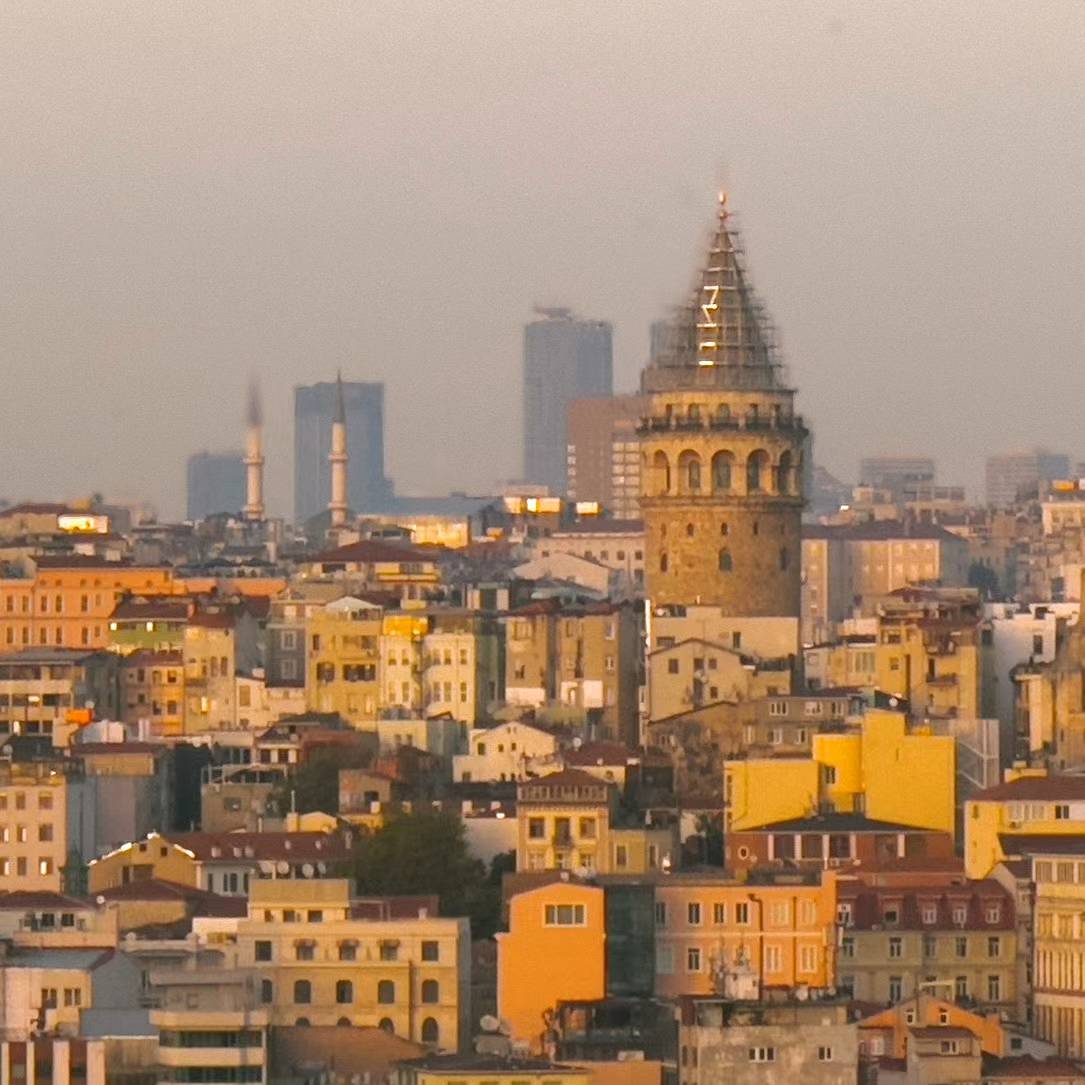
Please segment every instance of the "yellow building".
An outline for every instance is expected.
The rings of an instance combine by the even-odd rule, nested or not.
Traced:
[[[1033,928],[1033,1024],[1037,1037],[1054,1044],[1059,1055],[1075,1058],[1085,1057],[1085,867],[1080,840],[1067,838],[1063,847],[1054,841],[1032,857],[1032,881],[1034,885]]]
[[[438,917],[432,897],[367,901],[353,898],[346,879],[255,881],[250,887],[248,913],[245,918],[197,919],[193,925],[198,935],[251,973],[255,990],[272,1026],[302,1025],[379,1027],[434,1047],[455,1050],[468,1042],[473,1023],[470,1014],[470,931],[467,919]]]
[[[185,676],[184,657],[181,650],[140,650],[124,657],[120,665],[120,719],[127,724],[137,725],[144,720],[149,721],[155,734],[165,737],[181,734],[184,726],[185,694],[184,680]]]
[[[677,872],[655,884],[656,997],[664,998],[725,993],[756,998],[762,988],[827,988],[834,984],[836,877],[832,871],[818,871],[776,880],[769,878],[744,883],[723,874]],[[753,984],[753,988],[736,988],[735,984]]]
[[[594,1074],[585,1068],[543,1061],[492,1055],[466,1054],[459,1055],[434,1056],[399,1063],[394,1078],[395,1085],[590,1085],[594,1078]]]
[[[811,758],[750,759],[727,761],[724,767],[726,826],[731,831],[746,830],[823,811],[863,813],[874,820],[955,833],[955,739],[934,735],[924,728],[909,728],[903,713],[875,710],[865,715],[860,732],[814,734]]]
[[[310,710],[321,712],[335,712],[351,722],[375,718],[380,704],[380,646],[383,629],[383,614],[380,608],[356,598],[346,596],[326,605],[306,620],[307,656],[306,696]]]
[[[95,804],[93,786],[71,762],[33,762],[0,762],[0,884],[5,891],[27,890],[76,893],[80,891],[80,865],[94,853]]]
[[[878,635],[875,649],[878,689],[906,700],[914,717],[980,719],[981,673],[979,628],[983,608],[975,589],[908,588],[897,591],[882,601],[878,609]]]
[[[1085,834],[1085,777],[1048,775],[1044,770],[1009,769],[1003,783],[973,794],[965,804],[964,829],[964,853],[966,874],[971,878],[987,878],[998,863],[1007,857],[1001,837],[1048,836],[1079,836]]]
[[[547,1011],[556,1010],[560,1000],[598,1000],[606,995],[605,896],[603,888],[572,881],[559,881],[514,895],[509,904],[509,931],[496,934],[498,953],[497,999],[499,1016],[508,1022],[513,1043],[525,1043],[534,1053],[542,1050]]]
[[[237,671],[249,671],[258,659],[255,621],[243,607],[198,612],[190,617],[184,631],[183,649],[184,677],[184,734],[233,729],[237,724]]]
[[[617,789],[613,784],[578,769],[566,770],[519,783],[517,791],[517,868],[522,871],[538,871],[554,869],[603,874],[615,873],[640,874],[668,867],[675,857],[677,843],[673,827],[623,826],[617,823]]]

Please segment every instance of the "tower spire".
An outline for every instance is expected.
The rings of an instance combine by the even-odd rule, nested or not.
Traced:
[[[252,521],[261,521],[265,519],[265,511],[263,493],[263,476],[264,458],[262,446],[262,411],[258,386],[255,380],[250,382],[248,393],[246,445],[244,462],[246,469],[246,503],[242,511],[245,519]]]
[[[329,505],[330,523],[332,527],[341,527],[346,524],[348,510],[347,499],[347,469],[348,461],[345,405],[341,372],[337,372],[336,385],[336,406],[332,429],[331,449],[329,457],[331,480],[331,489]]]

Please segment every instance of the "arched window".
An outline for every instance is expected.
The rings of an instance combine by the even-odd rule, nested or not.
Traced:
[[[754,493],[763,492],[767,480],[765,476],[768,463],[768,454],[761,450],[750,453],[747,462],[747,493]]]
[[[349,1004],[353,1002],[353,983],[349,980],[339,980],[336,984],[336,1000],[337,1004]]]
[[[733,559],[730,551],[726,547],[719,550],[718,557],[718,569],[722,572],[731,572],[733,568]]]
[[[350,1027],[351,1023],[350,1019],[346,1017],[342,1017],[337,1020],[337,1027]]]
[[[720,535],[725,537],[729,535],[729,526],[727,522],[721,522],[720,527]]]
[[[719,451],[712,457],[712,487],[714,492],[729,492],[732,487],[732,471],[734,460],[733,454],[727,451]]]
[[[384,1017],[379,1022],[378,1027],[388,1033],[394,1033],[395,1031],[394,1025],[391,1019]]]
[[[435,1004],[439,1002],[439,982],[433,979],[423,980],[421,987],[421,1002],[427,1004]]]
[[[661,573],[665,573],[668,571],[669,563],[667,552],[661,552],[659,559],[659,567]]]
[[[379,1004],[393,1004],[395,1001],[395,985],[393,981],[389,980],[382,980],[378,982],[377,1000]]]
[[[759,409],[757,404],[751,404],[747,407],[746,416],[746,424],[749,426],[756,426],[759,421]]]
[[[653,455],[653,489],[656,494],[666,494],[670,492],[671,484],[670,464],[667,455],[660,449]]]
[[[695,452],[687,450],[680,454],[678,463],[679,473],[679,489],[681,493],[690,494],[699,493],[701,488],[701,459]]]
[[[293,1000],[295,1004],[307,1004],[311,1003],[311,983],[307,980],[298,980],[294,982],[293,995]]]
[[[433,1017],[428,1017],[423,1020],[421,1028],[421,1042],[435,1045],[439,1043],[439,1027],[437,1022]]]
[[[775,488],[778,493],[783,494],[791,493],[793,488],[793,468],[792,457],[790,451],[784,451],[781,455],[775,473]]]
[[[691,404],[688,409],[687,415],[689,422],[696,424],[700,424],[701,418],[701,410],[699,404]]]
[[[716,406],[715,418],[716,423],[721,426],[725,426],[730,423],[731,415],[730,406],[724,402]]]
[[[308,1027],[310,1023],[309,1019],[305,1017],[300,1017],[296,1019],[295,1025],[298,1027]]]
[[[779,562],[781,570],[787,570],[789,566],[789,552],[787,547],[781,547],[779,554]]]
[[[686,528],[686,536],[690,538],[694,537],[695,533],[695,527],[693,523],[687,523]]]

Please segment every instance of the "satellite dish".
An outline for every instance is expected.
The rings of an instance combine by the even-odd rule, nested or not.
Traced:
[[[305,863],[302,867],[302,875],[307,878],[312,878],[315,873],[315,869],[312,863]]]
[[[96,902],[99,906],[106,904],[106,899],[103,895],[99,895],[95,898]]]
[[[572,743],[574,749],[580,749],[582,745],[582,737],[577,736],[573,738]]]
[[[485,1032],[495,1032],[499,1030],[500,1026],[500,1022],[498,1018],[492,1015],[487,1014],[480,1017],[480,1027]]]
[[[273,861],[265,860],[261,860],[259,863],[260,872],[265,875],[273,875],[275,872],[275,864]]]
[[[289,874],[290,868],[289,863],[284,860],[280,860],[277,864],[276,868],[278,873],[282,875],[286,875]]]

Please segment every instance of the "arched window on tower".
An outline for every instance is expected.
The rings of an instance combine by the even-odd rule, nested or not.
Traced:
[[[679,477],[679,488],[681,493],[694,494],[699,493],[701,488],[701,461],[697,453],[688,450],[681,453],[678,461]]]
[[[767,453],[762,450],[751,452],[747,460],[746,485],[747,493],[758,493],[764,491],[767,479],[765,477],[769,461]]]
[[[653,471],[653,491],[656,495],[669,493],[671,488],[671,477],[669,460],[665,452],[659,449],[654,455],[652,463]]]
[[[731,413],[730,406],[724,402],[717,405],[715,412],[715,424],[721,427],[726,427],[731,422]]]
[[[712,484],[713,492],[720,493],[730,492],[732,484],[734,456],[730,451],[719,451],[712,457]]]
[[[686,528],[686,536],[690,538],[694,537],[695,533],[695,525],[692,523],[687,523]]]
[[[668,572],[669,562],[667,553],[665,551],[660,554],[659,561],[659,568],[661,573],[665,573]]]
[[[793,487],[793,464],[791,452],[785,450],[780,456],[775,472],[775,488],[777,493],[784,494],[791,494]]]
[[[701,409],[699,404],[691,404],[688,409],[687,415],[689,423],[700,426],[701,421]]]
[[[732,571],[733,567],[733,559],[731,553],[728,548],[724,547],[719,550],[718,557],[718,567],[719,571],[728,573]]]
[[[423,1020],[421,1028],[421,1042],[428,1044],[437,1045],[439,1042],[439,1028],[438,1023],[433,1017],[428,1017]]]

